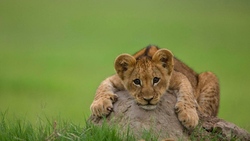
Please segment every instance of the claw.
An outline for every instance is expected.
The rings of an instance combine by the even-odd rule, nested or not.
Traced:
[[[175,112],[177,113],[181,112],[180,111],[179,107],[175,107]]]
[[[113,112],[113,108],[109,108],[111,107],[107,108],[108,111]]]

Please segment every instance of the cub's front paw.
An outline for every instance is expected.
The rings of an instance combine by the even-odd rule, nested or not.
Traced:
[[[116,94],[103,94],[101,97],[96,100],[94,100],[90,107],[91,111],[94,116],[96,116],[100,117],[109,115],[113,110],[113,103],[117,101],[118,97]]]
[[[198,124],[199,119],[195,106],[190,106],[190,104],[185,102],[177,102],[177,104],[175,106],[175,110],[178,116],[179,121],[181,122],[183,126],[184,126],[188,129],[192,129],[195,128]]]

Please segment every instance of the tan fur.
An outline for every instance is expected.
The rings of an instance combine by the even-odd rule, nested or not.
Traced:
[[[162,96],[166,91],[168,89],[172,89],[177,90],[177,101],[175,108],[178,118],[185,127],[190,129],[195,127],[198,123],[199,119],[197,112],[198,109],[204,116],[217,116],[219,105],[219,83],[217,78],[213,73],[209,72],[198,74],[186,65],[174,57],[170,50],[164,49],[160,49],[155,46],[149,46],[141,50],[132,56],[128,54],[123,54],[117,57],[115,61],[115,68],[117,73],[103,81],[97,90],[95,98],[90,108],[94,116],[104,116],[112,112],[113,104],[117,99],[116,91],[127,90],[133,96],[140,107],[146,110],[151,110],[155,109]]]

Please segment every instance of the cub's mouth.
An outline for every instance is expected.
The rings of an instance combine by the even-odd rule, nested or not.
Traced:
[[[140,107],[146,110],[154,110],[157,106],[158,105],[153,105],[149,104],[145,105],[140,105],[139,103],[139,107]]]
[[[156,108],[158,104],[158,100],[152,98],[150,99],[145,99],[141,100],[141,99],[136,101],[139,107],[143,108],[145,110],[152,110],[156,109]]]

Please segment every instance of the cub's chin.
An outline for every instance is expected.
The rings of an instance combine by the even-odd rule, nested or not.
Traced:
[[[140,105],[138,106],[146,110],[153,110],[158,106],[156,105]]]

